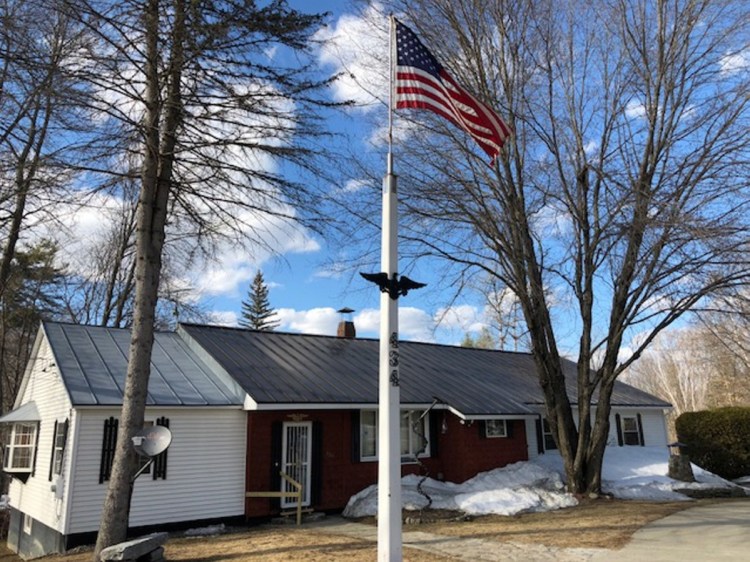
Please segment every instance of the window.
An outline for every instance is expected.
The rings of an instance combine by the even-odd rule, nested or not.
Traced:
[[[426,422],[427,418],[423,411],[416,411],[412,410],[401,412],[400,430],[401,442],[401,450],[402,462],[412,460],[417,456],[427,456],[428,441],[427,436],[428,431]]]
[[[558,448],[556,443],[550,426],[548,421],[545,417],[542,422],[544,446],[544,450],[555,450]]]
[[[487,420],[485,423],[485,437],[491,438],[500,437],[508,437],[507,429],[506,420]]]
[[[31,516],[27,514],[23,514],[23,532],[26,534],[30,535],[32,532],[32,528],[33,520]]]
[[[37,423],[15,423],[12,429],[9,442],[6,446],[3,467],[5,471],[12,472],[32,472],[34,463],[37,431]]]
[[[622,416],[622,440],[625,445],[630,445],[637,446],[642,445],[641,438],[641,434],[639,421],[636,416]]]
[[[429,456],[429,437],[427,420],[428,416],[423,416],[424,411],[412,410],[403,410],[400,417],[400,451],[403,463],[413,461],[416,454],[420,457]],[[377,435],[378,431],[378,412],[373,410],[362,410],[360,414],[360,460],[376,460],[378,453]]]
[[[56,475],[60,475],[62,472],[63,461],[68,429],[68,420],[64,422],[55,422],[50,469],[49,480],[52,480],[52,477]]]
[[[378,422],[377,411],[371,410],[361,411],[360,421],[361,445],[360,456],[362,460],[372,460],[377,459],[377,424]]]

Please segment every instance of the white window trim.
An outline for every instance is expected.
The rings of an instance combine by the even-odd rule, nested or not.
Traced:
[[[377,410],[360,410],[360,419],[359,430],[360,434],[359,445],[359,451],[360,461],[367,462],[379,460],[379,443],[378,439],[379,435],[379,414]],[[363,455],[364,443],[364,426],[361,421],[363,412],[375,412],[375,456],[367,456]],[[425,438],[427,442],[425,450],[417,456],[419,458],[430,458],[430,429],[428,421],[428,416],[423,416],[422,421]],[[409,432],[410,443],[409,445],[410,453],[401,456],[401,464],[407,464],[416,462],[411,451],[414,445],[411,441],[412,431]],[[415,413],[419,416],[424,415],[424,410],[401,409],[400,414],[400,419],[403,419],[405,415]],[[400,438],[399,438],[399,449],[400,447]],[[400,437],[400,426],[399,428],[399,435]]]
[[[490,438],[504,438],[508,437],[507,426],[507,421],[503,419],[497,419],[495,420],[485,420],[485,437]]]
[[[64,459],[64,453],[66,446],[67,437],[66,424],[67,420],[61,421],[63,422],[58,421],[57,426],[57,430],[53,437],[52,475],[54,476],[62,474]],[[62,443],[58,443],[58,437],[62,437]]]
[[[25,423],[17,423],[13,424],[8,443],[5,448],[3,463],[3,471],[11,473],[29,473],[33,471],[34,462],[36,453],[38,426],[36,422],[31,423],[27,422]],[[12,467],[17,450],[29,450],[29,462],[28,466],[16,467]],[[30,427],[32,430],[30,434],[30,444],[16,444],[17,430],[21,427]]]
[[[621,424],[622,440],[623,446],[641,446],[641,430],[639,422],[637,415],[621,415]],[[626,430],[625,428],[626,420],[632,420],[635,426],[635,430]],[[635,435],[636,443],[626,443],[626,435]]]

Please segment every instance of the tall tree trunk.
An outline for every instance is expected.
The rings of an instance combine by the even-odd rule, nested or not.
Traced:
[[[131,495],[131,480],[137,465],[131,438],[143,425],[154,336],[155,315],[165,233],[168,200],[172,179],[176,134],[182,115],[180,89],[183,60],[184,16],[182,0],[174,1],[174,26],[171,40],[170,67],[164,105],[159,104],[161,86],[158,66],[159,40],[159,0],[148,0],[145,11],[146,49],[146,136],[141,191],[139,199],[136,234],[135,304],[125,392],[111,477],[103,509],[102,519],[93,559],[99,561],[102,549],[126,539]],[[163,115],[163,132],[160,136],[160,124]]]

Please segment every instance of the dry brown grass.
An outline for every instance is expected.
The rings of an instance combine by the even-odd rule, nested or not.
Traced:
[[[577,507],[542,513],[527,513],[514,516],[484,516],[462,522],[440,522],[404,527],[405,530],[417,530],[450,536],[470,537],[501,542],[531,543],[566,548],[601,548],[618,549],[628,542],[633,533],[646,524],[686,508],[695,506],[697,502],[667,502],[663,503],[599,499],[582,501]]]
[[[634,532],[647,523],[683,509],[695,506],[697,502],[678,502],[664,503],[609,500],[583,501],[578,507],[551,512],[524,514],[510,517],[498,516],[481,516],[468,521],[446,521],[416,525],[404,525],[404,531],[419,531],[448,536],[477,538],[500,542],[531,543],[558,547],[601,548],[617,549],[623,546]],[[298,528],[287,526],[263,526],[214,537],[186,538],[171,538],[166,545],[166,558],[171,561],[210,562],[237,562],[261,560],[274,562],[303,560],[317,562],[330,561],[362,562],[375,560],[377,551],[375,543],[360,539],[333,534],[331,528]],[[450,558],[405,547],[404,560],[412,562],[447,562]],[[44,562],[90,562],[91,551],[44,558]],[[0,553],[0,562],[20,562],[18,558],[3,549]]]

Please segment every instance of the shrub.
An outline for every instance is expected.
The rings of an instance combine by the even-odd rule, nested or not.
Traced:
[[[731,479],[750,475],[750,408],[728,407],[718,409],[684,413],[677,418],[675,426],[679,441],[687,445],[686,452],[695,464],[724,478]]]

